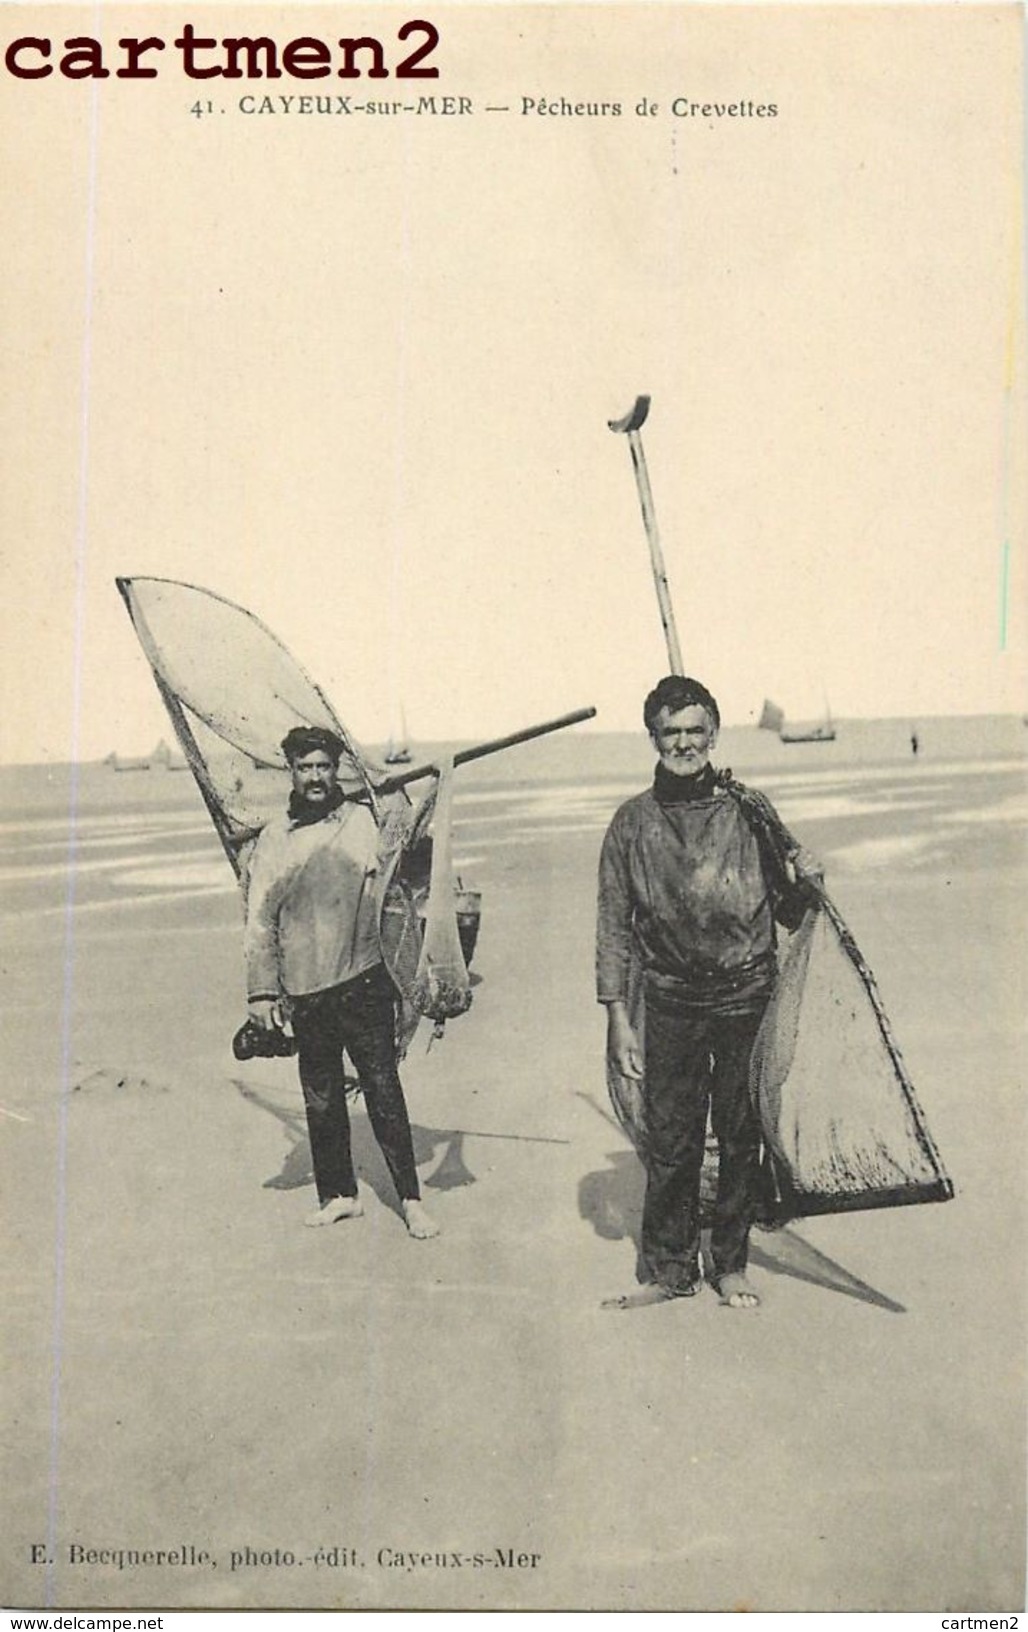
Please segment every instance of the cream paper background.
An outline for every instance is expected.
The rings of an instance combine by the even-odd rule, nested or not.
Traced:
[[[12,626],[33,628],[31,687],[19,642],[5,642],[0,758],[19,762],[148,750],[163,718],[110,583],[115,572],[176,576],[221,591],[265,618],[328,691],[358,739],[383,740],[403,702],[421,739],[483,737],[592,701],[604,729],[631,729],[655,663],[653,600],[627,452],[605,428],[646,391],[655,403],[644,437],[688,666],[712,679],[730,721],[753,720],[767,691],[793,716],[866,715],[1020,711],[1023,700],[1023,359],[1020,22],[1016,7],[687,7],[440,7],[439,78],[400,89],[472,98],[470,117],[326,117],[238,112],[243,94],[314,94],[332,82],[187,81],[170,49],[154,82],[5,81],[5,318],[14,390],[5,395],[5,598]],[[326,38],[377,29],[388,44],[407,10],[219,9],[189,13],[198,30]],[[10,10],[20,33],[176,36],[177,7]],[[673,98],[776,103],[778,118],[673,118]],[[622,103],[621,119],[522,115],[521,98]],[[357,99],[395,97],[397,80],[333,82]],[[189,116],[218,86],[215,115]]]
[[[438,82],[189,83],[169,51],[154,82],[3,81],[4,404],[0,762],[56,764],[148,750],[168,726],[112,583],[116,572],[178,577],[219,591],[264,617],[326,690],[359,740],[382,742],[402,705],[419,740],[485,738],[587,703],[599,708],[595,730],[635,730],[638,701],[664,663],[627,449],[606,428],[644,390],[654,399],[644,438],[688,667],[711,681],[730,723],[752,722],[767,692],[795,715],[855,716],[1022,713],[1024,699],[1024,382],[1021,13],[1014,7],[559,6],[2,8],[3,34],[160,34],[170,40],[187,17],[203,32],[322,36],[391,31],[421,10],[439,26]],[[603,1493],[584,1479],[557,1597],[584,1607],[679,1607],[674,1578],[634,1539],[635,1588],[602,1598],[622,1539],[603,1529]],[[471,97],[468,117],[243,114],[239,98],[270,96]],[[990,1516],[962,1608],[995,1601],[1021,1545]],[[674,117],[674,98],[775,103],[776,119]],[[599,1363],[584,1353],[566,1356],[570,1416],[593,1410]],[[238,1498],[274,1538],[283,1489],[243,1474]],[[522,98],[622,103],[619,119],[522,113]],[[514,1462],[511,1510],[533,1504],[545,1531],[547,1494]],[[132,1578],[103,1577],[95,1603],[156,1601]],[[250,1578],[236,1606],[275,1605],[282,1580]],[[21,1553],[2,1568],[19,1604],[37,1581]],[[903,1607],[931,1607],[934,1579],[917,1573],[903,1583]],[[997,988],[1016,975],[1017,946],[992,942]],[[397,1576],[376,1587],[386,1606],[428,1590]],[[796,1607],[852,1608],[815,1580]],[[888,1605],[900,1589],[870,1561],[868,1590]],[[472,1608],[466,1587],[444,1581],[432,1603]],[[524,1361],[544,1415],[555,1384]],[[621,1466],[614,1424],[611,1481],[643,1478]],[[777,1546],[772,1468],[765,1548]],[[966,1281],[951,1314],[966,1321],[974,1288]],[[453,1510],[476,1508],[472,1487],[452,1490]],[[295,1409],[295,1379],[283,1379],[283,1410]],[[482,1457],[492,1455],[487,1410],[481,1413]],[[595,1392],[569,1388],[580,1362]],[[639,1455],[659,1453],[658,1421]],[[602,1584],[589,1596],[590,1548]]]

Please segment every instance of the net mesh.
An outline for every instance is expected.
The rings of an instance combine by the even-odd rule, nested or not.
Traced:
[[[383,865],[383,886],[380,931],[383,954],[400,995],[397,1030],[398,1048],[402,1055],[410,1044],[422,1016],[417,983],[423,936],[423,920],[433,848],[430,830],[435,815],[436,791],[435,787],[415,810],[407,802],[394,801],[380,814],[379,841]]]
[[[291,788],[289,773],[284,763],[277,765],[255,759],[222,737],[199,716],[183,706],[182,714],[212,796],[223,815],[224,826],[242,869],[253,842],[263,825],[275,814],[285,808]],[[192,765],[195,755],[187,754]]]
[[[316,685],[272,632],[244,608],[198,587],[170,580],[138,578],[118,581],[138,635],[166,702],[182,708],[223,807],[233,820],[244,826],[246,801],[260,772],[287,769],[279,743],[289,730],[298,725],[316,725],[334,731],[344,744],[339,783],[348,793],[369,786],[365,759]],[[177,732],[182,735],[173,706],[169,707]]]
[[[234,870],[244,884],[249,853],[264,823],[285,808],[291,784],[280,741],[296,725],[316,725],[332,730],[345,746],[338,772],[343,793],[367,797],[378,823],[383,861],[381,932],[383,955],[401,995],[398,1041],[405,1048],[419,1020],[412,993],[422,941],[418,909],[428,872],[424,857],[434,802],[431,798],[415,811],[403,790],[381,793],[374,785],[385,775],[363,755],[319,689],[272,632],[243,608],[197,586],[155,578],[120,578],[117,582],[179,740]]]
[[[775,1211],[788,1216],[946,1199],[953,1194],[894,1040],[872,974],[834,905],[823,895],[820,906],[809,911],[781,954],[779,979],[756,1040],[750,1064],[750,1087],[759,1111],[776,1191]]]
[[[954,1190],[936,1150],[892,1034],[871,972],[834,905],[825,896],[780,948],[778,980],[755,1043],[750,1065],[750,1089],[759,1113],[765,1150],[760,1217],[768,1222],[809,1215],[949,1199]],[[644,1081],[623,1076],[607,1061],[607,1090],[618,1121],[644,1161],[648,1154]],[[630,1023],[644,1046],[645,1000],[642,964],[634,956],[630,963],[627,998]],[[709,1131],[701,1180],[701,1214],[705,1226],[711,1222],[717,1179],[717,1143]]]
[[[424,938],[414,981],[413,1000],[418,1009],[438,1023],[466,1012],[472,1002],[472,991],[460,937],[452,867],[453,758],[442,760],[437,791],[429,892],[426,910]]]

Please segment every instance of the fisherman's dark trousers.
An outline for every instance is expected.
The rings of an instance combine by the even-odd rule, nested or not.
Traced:
[[[408,1115],[396,1062],[395,1031],[395,988],[383,963],[350,980],[318,993],[292,999],[292,1025],[297,1039],[299,1074],[303,1091],[316,1189],[321,1206],[337,1196],[357,1196],[358,1186],[352,1159],[349,1116],[346,1101],[343,1052],[348,1052],[358,1075],[369,1119],[401,1201],[418,1198],[420,1193]]]
[[[711,1238],[711,1280],[746,1268],[749,1234],[758,1201],[761,1139],[759,1121],[749,1093],[748,1070],[753,1044],[768,998],[767,993],[724,1012],[690,1006],[647,983],[644,1050],[644,1094],[648,1145],[641,1248],[642,1266],[647,1277],[676,1293],[698,1281],[701,1221],[700,1190],[708,1111],[719,1148],[718,1180]]]

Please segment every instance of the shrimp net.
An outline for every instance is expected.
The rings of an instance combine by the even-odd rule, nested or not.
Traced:
[[[241,874],[249,847],[267,820],[285,807],[290,788],[289,770],[279,743],[289,730],[296,725],[318,726],[333,731],[344,745],[338,780],[346,795],[364,795],[375,806],[370,766],[322,693],[268,628],[242,607],[197,586],[156,578],[119,578],[117,582],[180,743],[235,871]]]
[[[767,1155],[765,1166],[769,1212],[780,1218],[945,1200],[954,1193],[920,1107],[870,969],[834,903],[820,890],[817,904],[809,910],[781,953],[779,979],[756,1039],[750,1063],[750,1089],[759,1111]]]
[[[925,1121],[870,969],[834,903],[819,889],[817,900],[779,950],[779,976],[751,1055],[749,1087],[759,1113],[764,1149],[758,1219],[768,1224],[803,1216],[947,1200],[955,1194]],[[617,1119],[645,1162],[648,1151],[644,1082],[622,1077],[608,1061],[608,1091]],[[711,1222],[717,1182],[717,1142],[709,1132],[701,1179],[701,1215],[705,1226]],[[642,964],[634,958],[629,968],[628,1017],[642,1041],[646,1024]]]
[[[436,804],[430,878],[423,941],[411,991],[412,1000],[419,1011],[439,1024],[466,1012],[472,1001],[472,991],[459,931],[452,870],[452,827],[453,761],[448,759],[441,762]]]
[[[139,577],[116,580],[181,746],[234,872],[245,890],[248,860],[257,837],[268,820],[285,809],[292,784],[280,741],[293,726],[304,725],[330,729],[343,744],[338,783],[346,796],[367,801],[379,827],[382,875],[380,932],[384,959],[399,991],[397,1039],[401,1053],[413,1035],[421,1012],[412,997],[421,949],[420,907],[427,883],[433,796],[415,809],[404,790],[381,791],[387,773],[368,759],[341,723],[328,700],[272,632],[245,609],[203,588],[171,580]]]

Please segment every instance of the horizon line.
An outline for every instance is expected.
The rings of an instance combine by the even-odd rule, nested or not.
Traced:
[[[1014,710],[938,713],[906,711],[894,714],[832,716],[834,726],[901,723],[908,729],[911,722],[973,720],[1012,721],[1019,719],[1028,726],[1028,714]],[[109,749],[107,753],[76,759],[0,760],[0,771],[26,769],[56,769],[86,766],[103,766],[118,749]],[[592,737],[638,737],[645,740],[646,734],[642,727],[631,726],[607,729],[589,720],[576,729],[576,734],[586,734]],[[413,740],[422,747],[474,745],[482,740],[479,736],[456,737],[425,736]],[[722,722],[721,733],[732,731],[761,732],[769,741],[777,737],[777,733],[761,727],[753,720]],[[377,748],[375,739],[354,737],[355,744],[361,748]],[[145,753],[131,753],[132,758],[145,759],[149,756]],[[163,738],[148,752],[153,755]],[[541,738],[536,740],[552,740],[562,733],[553,733],[551,739]],[[388,746],[389,738],[384,738],[380,746]],[[177,744],[174,751],[184,758]],[[805,720],[790,723],[806,724]]]

